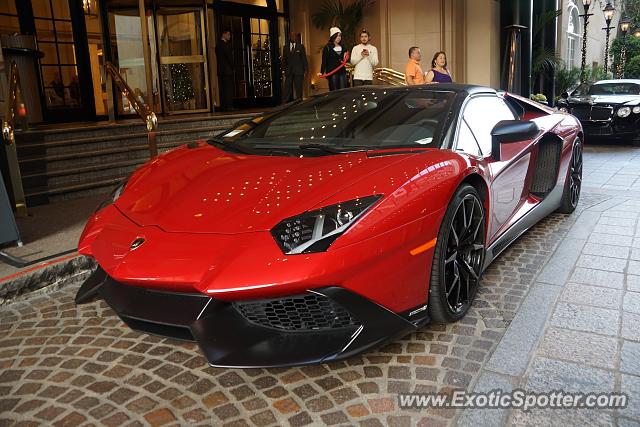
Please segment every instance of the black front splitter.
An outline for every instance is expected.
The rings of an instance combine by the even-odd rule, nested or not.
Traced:
[[[197,342],[210,365],[217,367],[249,368],[294,366],[323,363],[343,359],[376,347],[414,331],[427,322],[426,310],[420,314],[420,318],[412,321],[344,288],[336,287],[326,287],[310,291],[330,299],[344,307],[357,320],[359,324],[333,329],[290,331],[261,326],[245,319],[231,303],[217,300],[202,294],[191,294],[159,291],[122,284],[114,280],[99,267],[81,287],[76,296],[76,303],[80,304],[88,301],[95,295],[100,295],[128,326],[135,330],[158,335]]]

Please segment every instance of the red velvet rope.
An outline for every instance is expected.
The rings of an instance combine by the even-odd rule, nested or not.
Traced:
[[[333,70],[327,73],[320,75],[319,78],[326,78],[336,73],[341,69],[345,67],[349,59],[349,52],[345,52],[344,57],[340,65]]]

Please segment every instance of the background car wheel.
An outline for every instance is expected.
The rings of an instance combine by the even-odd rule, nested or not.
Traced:
[[[448,207],[441,225],[434,254],[429,291],[428,303],[430,316],[433,321],[443,323],[456,321],[463,317],[468,311],[476,293],[483,266],[485,254],[485,215],[483,206],[477,191],[471,186],[465,184],[458,189]]]
[[[583,148],[582,141],[577,137],[573,147],[571,159],[569,166],[568,175],[565,184],[561,205],[557,212],[568,214],[572,213],[577,206],[580,197],[582,178],[583,154]]]

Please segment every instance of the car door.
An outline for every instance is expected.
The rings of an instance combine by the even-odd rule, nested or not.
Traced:
[[[470,98],[465,105],[461,118],[474,136],[480,149],[480,154],[486,167],[489,172],[491,201],[488,214],[489,220],[487,244],[493,242],[508,226],[518,210],[524,203],[526,196],[525,185],[531,162],[530,140],[503,145],[501,152],[501,161],[496,161],[491,155],[491,130],[500,120],[513,120],[518,118],[501,97],[494,95],[483,95]]]

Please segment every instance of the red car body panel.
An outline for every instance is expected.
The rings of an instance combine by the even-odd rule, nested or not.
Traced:
[[[216,229],[218,221],[234,218],[224,199],[211,204],[206,215],[197,218],[193,212],[203,212],[201,204],[198,208],[175,201],[180,192],[165,191],[167,201],[135,204],[136,195],[155,194],[155,182],[139,185],[148,169],[142,170],[132,178],[125,193],[115,204],[100,211],[88,224],[80,240],[79,251],[99,260],[103,269],[114,279],[128,284],[176,291],[214,294],[221,300],[246,299],[284,295],[316,287],[339,285],[361,294],[394,311],[401,311],[416,305],[416,301],[424,301],[433,248],[412,257],[411,250],[435,238],[450,195],[466,174],[474,172],[474,166],[458,153],[442,150],[422,150],[415,153],[394,156],[369,158],[364,154],[321,157],[328,169],[340,169],[341,164],[364,164],[363,170],[375,165],[402,163],[402,167],[386,167],[376,173],[376,180],[367,180],[356,174],[355,183],[335,192],[344,178],[340,173],[326,180],[334,194],[321,200],[317,196],[301,210],[294,210],[288,204],[281,210],[274,201],[275,212],[250,212],[251,216],[259,217],[263,224],[254,232],[239,226],[245,218],[237,222],[237,233],[210,232],[204,230]],[[284,255],[268,231],[284,218],[317,207],[376,193],[389,194],[323,253]],[[194,149],[183,148],[170,153],[178,170],[187,167],[176,161],[185,152],[196,151],[215,159],[235,156],[207,147]],[[186,231],[165,232],[178,221],[169,222],[161,206],[169,206],[174,215],[184,219]],[[146,240],[145,245],[133,251],[128,250],[132,241],[141,237]],[[181,187],[171,178],[167,177],[166,188]],[[138,215],[140,205],[149,206],[147,216]],[[399,263],[408,264],[400,271],[394,268]],[[161,262],[150,254],[163,254]],[[174,180],[182,183],[183,178],[178,175]],[[305,197],[296,196],[300,204]],[[156,161],[149,169],[163,162]],[[228,161],[243,161],[239,157]],[[268,204],[262,197],[259,203]],[[308,177],[306,185],[314,178]],[[160,213],[154,217],[150,212]]]

